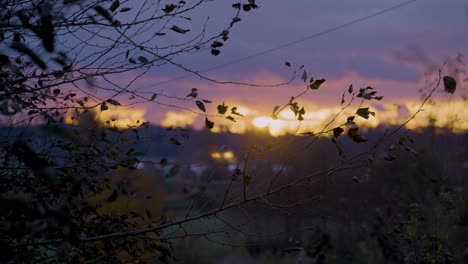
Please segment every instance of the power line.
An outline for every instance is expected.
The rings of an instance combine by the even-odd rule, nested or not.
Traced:
[[[410,4],[418,0],[409,0],[398,4],[394,5],[386,9],[358,18],[337,26],[326,29],[321,31],[290,42],[262,51],[237,59],[233,60],[211,67],[210,67],[197,72],[204,72],[204,73],[212,71],[216,69],[222,68],[245,61],[270,53],[304,42],[327,34],[353,25],[358,23],[378,16],[392,11],[401,8]],[[190,74],[186,74],[188,75],[184,75],[154,84],[152,86],[164,84],[194,76]]]

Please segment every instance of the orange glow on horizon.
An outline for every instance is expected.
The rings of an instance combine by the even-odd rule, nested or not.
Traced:
[[[209,117],[215,124],[211,132],[219,133],[228,131],[232,133],[242,134],[254,130],[261,130],[266,131],[273,136],[280,136],[288,134],[299,134],[303,132],[319,132],[341,109],[337,107],[327,107],[304,103],[306,111],[303,121],[299,122],[291,110],[286,109],[278,114],[278,119],[274,120],[269,116],[270,111],[252,110],[244,106],[238,111],[246,116],[235,116],[236,122],[230,121],[223,116],[217,117]],[[437,128],[445,128],[456,133],[465,133],[468,129],[468,100],[452,100],[448,103],[442,100],[438,101],[426,104],[416,118],[409,122],[406,127],[413,130],[433,126]],[[407,101],[398,104],[372,101],[364,103],[361,107],[369,107],[369,110],[375,112],[375,117],[371,116],[367,119],[356,117],[356,123],[361,127],[374,128],[380,126],[401,124],[410,118],[417,110],[422,102],[416,101]],[[107,111],[101,111],[97,108],[93,110],[96,119],[105,126],[110,126],[123,129],[133,126],[137,126],[151,118],[145,108],[110,107]],[[163,120],[158,124],[164,127],[174,126],[181,127],[192,127],[198,129],[204,129],[204,117],[188,112],[167,111]],[[327,128],[331,128],[343,124],[348,116],[354,115],[358,106],[354,105],[344,111]],[[77,119],[71,120],[71,114],[66,116],[66,122],[70,124],[78,124]]]
[[[355,120],[360,127],[374,128],[380,126],[399,125],[405,122],[416,110],[415,106],[421,105],[417,88],[427,85],[424,78],[416,81],[404,81],[390,78],[366,77],[357,72],[351,71],[341,75],[330,77],[318,92],[314,91],[296,100],[299,106],[305,109],[304,121],[299,122],[293,112],[288,107],[279,113],[277,120],[272,120],[270,116],[275,105],[282,106],[295,91],[302,91],[304,87],[301,82],[295,82],[287,85],[287,89],[280,87],[269,88],[267,93],[261,88],[227,86],[220,86],[214,91],[213,85],[205,84],[201,85],[204,89],[216,92],[215,96],[224,100],[230,105],[237,105],[236,102],[243,102],[251,111],[241,118],[236,117],[237,122],[225,122],[224,117],[209,119],[216,123],[211,132],[220,132],[229,131],[233,133],[243,133],[253,130],[265,131],[274,136],[278,136],[286,134],[299,134],[303,132],[318,132],[329,123],[328,129],[341,125],[346,122],[347,117],[354,115],[359,107],[369,107],[370,111],[375,112],[375,116],[370,116],[367,120],[358,116]],[[439,102],[434,106],[427,104],[424,111],[406,125],[410,129],[422,128],[433,125],[439,128],[447,128],[451,131],[460,132],[466,131],[468,126],[464,120],[468,120],[467,103],[459,97],[466,93],[466,87],[459,87],[455,96],[448,97],[441,86],[431,100]],[[362,87],[371,86],[376,88],[379,94],[384,97],[384,101],[364,101],[361,106],[359,97],[331,123],[332,119],[340,112],[342,105],[338,102],[343,93],[352,82],[355,93]],[[249,83],[281,83],[287,81],[283,77],[271,72],[257,72],[242,81]],[[429,121],[428,112],[436,119],[434,124]],[[346,93],[344,106],[350,101],[350,95]],[[449,105],[456,111],[440,110]],[[199,118],[196,123],[203,128],[203,120]],[[186,84],[193,86],[193,82]],[[245,97],[244,93],[250,95]]]
[[[240,117],[236,116],[236,122],[231,122],[223,117],[217,118],[210,118],[215,124],[214,128],[210,131],[217,133],[228,131],[232,133],[236,133],[243,134],[250,130],[266,130],[271,136],[280,136],[288,134],[298,134],[304,132],[319,132],[341,109],[337,107],[320,107],[316,105],[305,105],[306,113],[303,121],[299,122],[294,114],[291,110],[286,109],[278,114],[278,119],[274,120],[267,114],[261,115],[254,115],[260,111],[254,111],[244,107],[244,111],[253,114]],[[462,100],[454,100],[449,104],[442,102],[435,104],[427,104],[415,119],[407,124],[407,128],[412,129],[417,129],[426,127],[433,125],[438,128],[446,128],[456,133],[462,133],[468,129],[468,101]],[[419,101],[408,101],[397,104],[381,102],[370,102],[360,107],[369,107],[369,110],[375,112],[375,116],[370,116],[367,120],[358,116],[355,120],[360,127],[374,128],[383,125],[398,125],[406,121],[409,117],[415,113],[420,105]],[[169,112],[162,124],[165,125],[169,124],[168,120],[172,120],[172,124],[178,124],[182,126],[198,125],[202,128],[201,122],[202,118],[187,113],[181,112],[173,113]],[[328,129],[343,124],[348,116],[354,115],[358,106],[354,105],[347,109],[329,125]]]
[[[252,120],[252,124],[259,129],[263,129],[268,128],[268,132],[273,136],[279,136],[287,134],[295,134],[300,130],[298,129],[305,130],[303,129],[310,130],[318,129],[326,120],[333,113],[333,109],[319,109],[321,110],[307,112],[304,116],[304,120],[300,122],[297,119],[297,118],[291,110],[286,110],[279,113],[277,119],[272,119],[271,117],[263,116],[257,117]]]
[[[266,117],[256,117],[258,118],[254,118],[252,122],[255,127],[259,128],[263,128],[268,126],[272,120],[272,118]]]
[[[165,117],[161,122],[161,126],[166,127],[186,127],[190,126],[194,123],[195,119],[195,117],[193,114],[189,114],[180,112],[179,112],[170,111],[166,112]]]
[[[114,127],[120,129],[126,129],[133,126],[138,126],[145,122],[146,122],[145,113],[146,115],[146,110],[142,108],[133,108],[113,107],[109,107],[109,110],[101,111],[98,107],[91,110],[91,112],[94,116],[95,120],[99,122],[103,126],[110,127]],[[72,119],[72,116],[76,116],[69,113],[66,115],[65,120],[66,123],[76,125],[79,123],[79,117],[77,121],[76,117]]]

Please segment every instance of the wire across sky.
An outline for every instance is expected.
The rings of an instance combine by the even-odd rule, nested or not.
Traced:
[[[296,45],[300,43],[308,41],[328,34],[348,27],[381,15],[401,8],[406,6],[419,0],[409,0],[404,2],[397,4],[385,9],[366,15],[336,26],[328,28],[323,30],[277,46],[261,51],[236,59],[197,71],[199,73],[205,73],[232,65],[237,64],[268,54],[275,52],[282,49]],[[158,82],[151,85],[152,87],[177,81],[191,77],[193,77],[193,74],[186,74],[164,81]]]

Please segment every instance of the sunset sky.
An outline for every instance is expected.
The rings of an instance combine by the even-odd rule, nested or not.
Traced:
[[[459,84],[455,95],[445,94],[441,88],[434,95],[439,106],[427,106],[425,115],[431,111],[440,126],[445,126],[451,120],[457,120],[454,130],[463,131],[468,128],[468,118],[466,96],[468,92],[464,74],[457,74],[456,69],[467,69],[456,59],[468,55],[468,2],[461,0],[424,0],[414,1],[393,10],[331,32],[315,35],[405,2],[400,0],[358,0],[352,1],[334,0],[258,1],[260,8],[241,16],[242,20],[232,31],[229,40],[216,58],[208,52],[176,58],[176,61],[211,78],[222,81],[231,81],[261,84],[272,84],[284,82],[290,77],[292,68],[304,65],[309,77],[328,79],[320,89],[309,93],[298,102],[305,107],[307,114],[300,130],[313,130],[339,110],[342,92],[352,83],[355,89],[372,85],[384,98],[383,102],[366,104],[376,113],[376,118],[365,121],[370,127],[382,123],[395,123],[404,119],[417,108],[421,95],[418,91],[437,76],[438,69],[447,58],[451,58],[445,67],[443,74],[456,76]],[[232,130],[240,132],[253,127],[270,126],[271,134],[280,134],[277,130],[294,131],[297,125],[291,112],[280,115],[280,120],[272,123],[268,119],[275,105],[285,105],[290,97],[301,92],[305,87],[299,78],[292,84],[280,87],[254,87],[225,84],[219,85],[202,80],[175,68],[162,67],[153,69],[134,84],[134,89],[174,96],[185,97],[193,87],[198,89],[200,98],[212,100],[212,104],[207,106],[207,114],[216,114],[216,106],[224,101],[229,106],[239,106],[239,111],[247,116],[233,123]],[[204,117],[186,110],[163,106],[150,102],[103,114],[103,118],[113,115],[128,123],[136,118],[167,126],[172,125],[203,127]],[[219,29],[218,23],[228,23],[233,12],[230,1],[212,1],[193,14],[193,18],[210,16],[207,31]],[[158,98],[161,103],[172,104],[199,112],[194,102],[187,102]],[[208,117],[217,124],[231,122],[219,117]],[[309,37],[308,40],[281,48],[285,44]],[[427,120],[423,118],[409,126],[424,125]],[[123,75],[113,78],[125,80],[132,76]],[[285,67],[284,61],[290,62],[294,67]],[[271,49],[275,50],[262,55],[257,54]],[[357,108],[350,108],[349,115]],[[194,23],[203,23],[194,19]]]

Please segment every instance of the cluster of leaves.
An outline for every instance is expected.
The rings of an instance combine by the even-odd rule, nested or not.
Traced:
[[[304,107],[299,108],[298,103],[293,101],[294,98],[291,98],[291,100],[289,104],[291,110],[297,118],[298,121],[300,121],[304,120],[304,116],[306,112],[305,111]],[[275,116],[276,118],[276,115]]]
[[[238,106],[232,106],[230,109],[230,114],[224,117],[232,122],[236,122],[236,120],[234,116],[243,116],[238,110]],[[206,113],[206,108],[205,104],[211,104],[212,102],[211,100],[203,99],[199,100],[196,100],[195,103],[198,109],[204,113]],[[223,101],[223,103],[217,106],[217,111],[219,115],[223,116],[228,112],[229,108],[228,104],[227,106]],[[195,99],[198,97],[199,93],[197,88],[192,88],[191,91],[186,97],[190,97]],[[209,129],[213,128],[215,123],[211,121],[206,117],[205,120],[205,127]]]
[[[322,84],[326,81],[326,79],[322,79],[314,80],[314,79],[312,76],[308,82],[307,83],[308,77],[307,73],[304,69],[302,76],[301,74],[301,79],[302,79],[304,83],[306,83],[311,90],[315,90],[319,89]]]
[[[0,201],[5,205],[0,223],[3,236],[1,241],[2,247],[2,262],[11,262],[18,263],[47,261],[51,258],[66,262],[79,259],[83,261],[92,260],[103,256],[114,261],[122,260],[124,255],[135,259],[146,252],[159,252],[162,258],[170,255],[169,248],[158,242],[136,242],[125,238],[109,242],[84,242],[80,238],[121,231],[141,226],[145,223],[154,221],[154,217],[145,212],[130,211],[107,212],[102,209],[122,197],[127,200],[132,200],[135,194],[124,181],[116,181],[114,173],[118,168],[126,168],[130,172],[136,168],[141,154],[122,142],[127,142],[131,145],[131,132],[101,127],[95,123],[88,124],[83,117],[79,126],[71,127],[57,124],[45,126],[44,136],[51,135],[56,139],[53,145],[40,147],[29,140],[17,139],[11,147],[5,145],[2,151],[3,161],[1,165],[4,169],[0,176]],[[37,241],[53,241],[43,245]],[[91,117],[88,122],[94,122]]]
[[[252,176],[248,175],[244,169],[244,171],[238,168],[236,168],[232,174],[231,179],[232,181],[237,182],[241,182],[246,186],[250,185],[252,181]]]
[[[258,8],[258,5],[256,5],[256,0],[248,0],[248,3],[244,4],[238,3],[233,4],[232,6],[235,8],[240,10],[242,6],[242,10],[246,12],[250,11],[250,10]]]
[[[229,38],[229,30],[227,29],[221,32],[218,36],[218,38],[211,43],[211,54],[215,56],[218,56],[221,52],[219,48],[221,48]],[[233,8],[238,10],[238,15],[242,6],[242,10],[246,12],[249,12],[250,10],[258,8],[258,6],[254,3],[257,1],[253,0],[249,0],[249,3],[247,4],[236,3],[232,5]],[[233,17],[230,23],[229,27],[233,27],[235,23],[240,22],[241,18],[237,15]]]
[[[375,112],[371,111],[369,107],[359,107],[356,111],[354,115],[347,117],[346,122],[342,125],[336,127],[331,130],[332,134],[332,141],[336,146],[338,150],[340,156],[344,157],[345,153],[338,139],[345,131],[347,128],[347,135],[353,142],[358,143],[363,143],[368,141],[368,139],[359,133],[359,128],[355,120],[356,117],[360,117],[368,120],[370,116],[375,116]],[[362,102],[372,100],[377,100],[379,101],[383,99],[383,96],[377,96],[377,93],[374,88],[370,87],[362,88],[359,89],[359,93],[354,93],[354,89],[352,85],[350,85],[347,91],[351,98],[350,100],[352,101],[356,98],[361,98]],[[342,106],[345,102],[345,93],[343,93],[341,104]]]
[[[65,109],[70,105],[75,105],[82,106],[88,101],[88,97],[84,97],[77,99],[75,92],[63,90],[57,87],[44,84],[56,78],[54,75],[40,74],[34,68],[31,62],[23,62],[20,57],[14,61],[10,61],[8,56],[4,56],[5,60],[0,65],[0,84],[2,88],[0,95],[0,114],[10,116],[25,113],[30,116],[29,121],[37,117],[41,117],[49,123],[63,120],[63,109]],[[57,106],[52,112],[49,104],[54,104]],[[32,74],[28,76],[24,74],[32,69]],[[31,79],[35,79],[32,84]]]
[[[109,4],[84,0],[77,1],[49,2],[40,1],[16,2],[1,1],[0,11],[0,43],[4,48],[0,54],[0,67],[2,67],[2,83],[5,87],[0,93],[0,97],[4,114],[16,114],[22,109],[38,111],[36,102],[25,106],[22,105],[26,99],[18,100],[18,97],[40,98],[42,102],[50,100],[61,103],[65,103],[63,99],[55,100],[56,94],[43,92],[49,88],[53,90],[63,84],[70,84],[77,85],[77,81],[86,80],[92,87],[95,78],[100,76],[148,67],[167,63],[174,54],[199,51],[211,44],[212,52],[215,56],[220,53],[219,49],[228,40],[229,30],[236,22],[240,21],[239,11],[230,25],[219,34],[206,39],[204,33],[185,43],[177,43],[178,50],[172,50],[168,56],[156,52],[146,44],[150,39],[141,44],[129,38],[127,42],[118,40],[106,51],[105,45],[94,45],[94,41],[99,41],[100,35],[95,33],[87,40],[79,44],[74,50],[60,44],[62,37],[77,31],[93,32],[92,27],[99,27],[112,32],[113,29],[106,26],[107,22],[115,27],[115,31],[128,31],[133,24],[160,23],[164,26],[156,31],[154,36],[163,36],[167,34],[167,29],[180,34],[185,34],[191,30],[175,25],[166,25],[170,22],[179,19],[191,22],[191,18],[183,15],[203,3],[188,3],[184,1],[176,1],[164,5],[157,10],[158,14],[150,17],[138,17],[137,20],[122,22],[116,18],[128,19],[128,15],[132,12],[132,7],[125,6],[118,0],[113,0]],[[88,62],[80,61],[80,52],[87,48],[102,50],[102,54],[110,54],[110,59],[104,58],[97,52],[89,56],[89,60],[101,65],[102,69],[98,67],[90,72],[78,64],[88,65]],[[62,108],[75,106],[75,102],[70,102],[61,106]],[[124,61],[118,61],[122,50],[125,55]],[[18,102],[3,102],[7,100],[12,100],[13,95]],[[151,101],[155,100],[157,96],[152,96]],[[71,12],[70,20],[66,15]],[[105,103],[101,109],[106,109]],[[75,9],[78,5],[82,9]],[[106,67],[105,59],[109,63]],[[256,8],[254,3],[249,4]],[[73,60],[68,56],[74,56]]]
[[[289,101],[285,106],[281,107],[278,105],[274,107],[271,117],[275,120],[278,119],[278,114],[282,111],[287,107],[293,112],[298,121],[303,121],[306,111],[304,107],[300,107],[297,101],[294,101],[303,95],[309,90],[315,90],[319,89],[322,84],[327,80],[325,79],[318,79],[316,80],[312,77],[308,80],[308,75],[306,70],[303,70],[301,76],[300,74],[300,79],[303,81],[307,88],[307,90],[296,96],[292,96]],[[291,62],[285,62],[285,67],[291,67]],[[305,67],[302,64],[297,70],[301,70]],[[294,71],[296,76],[297,71]],[[307,134],[309,133],[304,133]]]

